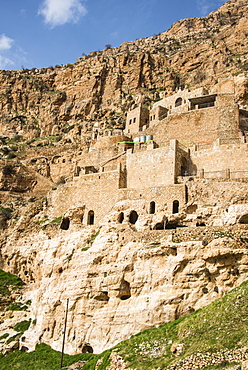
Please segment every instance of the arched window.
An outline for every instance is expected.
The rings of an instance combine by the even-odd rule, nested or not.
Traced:
[[[177,200],[173,201],[173,206],[172,213],[174,214],[179,212],[179,202],[180,201]]]
[[[95,211],[91,210],[88,212],[88,216],[87,223],[89,225],[93,225],[94,223],[94,212]]]
[[[132,224],[135,224],[138,218],[138,216],[137,212],[133,210],[130,214],[129,218],[129,222]]]
[[[125,213],[121,212],[118,217],[118,222],[121,223],[123,222],[124,218],[124,214]]]
[[[155,212],[155,202],[153,201],[150,202],[149,212],[150,214],[154,214]]]
[[[178,98],[177,99],[175,103],[175,107],[181,106],[182,104],[182,98],[180,97]]]

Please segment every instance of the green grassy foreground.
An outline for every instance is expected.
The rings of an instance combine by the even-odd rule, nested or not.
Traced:
[[[248,345],[248,280],[236,288],[224,297],[201,309],[188,316],[179,319],[173,322],[162,325],[158,328],[150,329],[133,336],[129,339],[120,343],[110,350],[106,351],[99,355],[87,354],[81,354],[73,356],[65,355],[63,364],[65,369],[71,364],[81,360],[88,361],[83,365],[83,370],[94,370],[96,364],[99,359],[102,359],[102,363],[98,366],[98,370],[102,370],[106,369],[110,362],[109,357],[113,351],[121,355],[131,368],[146,370],[147,369],[165,368],[171,364],[179,361],[195,353],[216,353],[225,349],[241,348]],[[60,368],[60,353],[52,350],[49,346],[40,343],[34,352],[26,353],[15,351],[11,354],[0,358],[0,369],[36,370],[56,370]],[[173,343],[180,343],[183,347],[182,353],[178,355],[173,354],[170,349]],[[206,367],[206,369],[218,369],[227,367],[231,364],[227,363],[222,366],[214,366]]]

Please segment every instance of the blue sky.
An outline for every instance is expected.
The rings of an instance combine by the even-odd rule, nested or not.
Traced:
[[[0,69],[40,68],[70,63],[74,63],[83,53],[87,54],[91,52],[104,49],[106,44],[110,44],[115,47],[126,41],[132,41],[138,38],[150,36],[166,30],[175,22],[184,18],[204,16],[216,9],[226,1],[224,0],[1,0],[0,27]]]

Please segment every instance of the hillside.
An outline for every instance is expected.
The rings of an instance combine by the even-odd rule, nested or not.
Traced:
[[[203,308],[187,316],[167,324],[142,332],[119,344],[110,350],[98,355],[83,354],[74,356],[65,356],[63,368],[72,369],[121,369],[175,369],[180,370],[205,368],[211,370],[220,368],[224,369],[239,369],[241,362],[244,366],[248,359],[247,346],[247,327],[248,323],[247,314],[247,281],[222,298]],[[2,369],[8,366],[14,369],[44,369],[54,370],[59,368],[60,354],[40,344],[35,352],[27,353],[16,351],[10,355],[0,358],[0,365]],[[74,366],[66,367],[66,364],[78,361]]]
[[[223,297],[231,290],[247,280],[248,202],[248,130],[247,59],[248,41],[247,2],[243,0],[229,0],[218,10],[203,18],[181,20],[160,35],[125,43],[117,48],[109,48],[80,57],[75,64],[38,70],[0,71],[0,203],[0,267],[6,284],[0,292],[1,319],[0,324],[0,351],[5,354],[18,348],[23,352],[33,351],[37,345],[48,346],[57,351],[61,350],[65,308],[69,298],[69,306],[65,352],[68,356],[83,353],[102,353],[135,334],[182,318]],[[18,323],[24,323],[18,335],[14,329]],[[17,275],[21,281],[12,280],[6,273]]]

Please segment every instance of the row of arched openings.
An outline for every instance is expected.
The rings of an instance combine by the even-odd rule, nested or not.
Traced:
[[[172,206],[172,211],[173,215],[174,213],[178,213],[179,211],[179,202],[178,200],[174,200]],[[156,209],[156,205],[154,201],[153,201],[151,202],[150,203],[149,208],[149,212],[150,214],[154,214]]]
[[[135,224],[138,218],[138,213],[134,210],[132,210],[129,216],[129,221],[131,224]],[[118,222],[121,223],[124,221],[124,214],[125,213],[121,212],[118,217]]]
[[[128,220],[131,224],[135,224],[138,218],[138,213],[134,210],[132,210],[129,216],[129,220]],[[173,200],[172,212],[173,214],[179,212],[179,202],[180,201],[176,200],[174,202]],[[151,201],[149,205],[149,213],[151,214],[155,214],[156,207],[156,203],[153,201]],[[124,212],[121,212],[118,217],[118,222],[121,223],[124,221]]]

